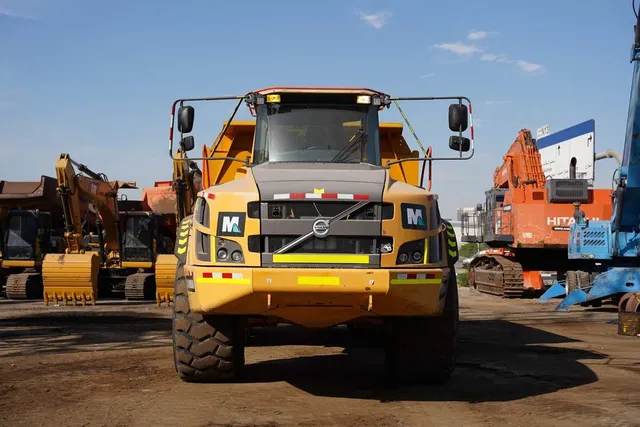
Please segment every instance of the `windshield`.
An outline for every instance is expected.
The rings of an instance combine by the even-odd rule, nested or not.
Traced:
[[[368,105],[346,104],[320,104],[312,103],[262,104],[257,107],[256,143],[254,157],[254,164],[269,162],[333,162],[356,163],[363,162],[379,164],[378,138],[379,140],[377,109]]]
[[[6,245],[2,256],[7,259],[32,259],[34,255],[33,251],[38,231],[38,224],[35,216],[31,214],[25,215],[10,215],[6,239]]]
[[[141,261],[150,260],[152,255],[151,253],[153,245],[154,232],[153,227],[152,218],[140,215],[134,215],[126,218],[125,225],[125,230],[123,234],[123,245],[125,254],[124,257],[127,260],[139,260]]]

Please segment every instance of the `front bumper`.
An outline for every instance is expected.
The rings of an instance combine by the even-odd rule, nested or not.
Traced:
[[[304,326],[326,327],[364,316],[439,316],[442,311],[449,275],[456,273],[447,268],[412,269],[408,270],[374,269],[269,268],[219,268],[192,266],[184,266],[191,309],[196,312],[210,314],[228,314],[276,316]]]

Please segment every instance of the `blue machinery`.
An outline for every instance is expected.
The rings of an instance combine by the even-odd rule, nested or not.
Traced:
[[[634,29],[635,37],[631,55],[633,74],[625,139],[622,161],[615,180],[617,186],[614,194],[612,219],[603,221],[587,221],[583,212],[576,206],[575,221],[570,230],[568,257],[580,265],[581,271],[569,271],[564,285],[557,281],[539,298],[542,303],[552,298],[567,295],[555,309],[566,310],[570,305],[599,303],[602,298],[611,297],[616,298],[625,293],[625,300],[633,299],[640,302],[640,294],[631,295],[631,293],[640,293],[640,102],[640,18],[636,12],[637,23]],[[636,303],[629,310],[638,311],[640,303]]]

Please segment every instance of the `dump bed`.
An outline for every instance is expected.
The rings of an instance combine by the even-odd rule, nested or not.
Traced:
[[[37,209],[51,212],[63,210],[59,195],[57,191],[57,181],[55,178],[43,175],[39,181],[8,181],[0,180],[0,208],[9,209]]]
[[[253,142],[255,126],[255,121],[247,121],[240,120],[231,122],[217,147],[203,146],[202,157],[230,157],[244,159],[251,156],[253,149]],[[383,122],[379,124],[381,157],[383,166],[388,161],[392,161],[404,158],[415,158],[419,156],[418,151],[412,151],[402,135],[403,127],[402,123]],[[203,188],[231,181],[242,175],[246,172],[243,163],[229,160],[220,161],[216,160],[203,160],[202,165],[202,178]],[[399,164],[392,165],[390,169],[390,175],[392,179],[409,183],[417,186],[419,178],[419,162],[407,162]],[[227,123],[223,122],[223,128]]]
[[[154,187],[149,187],[143,188],[143,205],[146,210],[150,210],[155,213],[164,215],[175,214],[176,210],[176,196],[172,186],[172,181],[158,181],[154,183]]]

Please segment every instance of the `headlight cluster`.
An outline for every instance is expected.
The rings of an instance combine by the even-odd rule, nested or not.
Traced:
[[[221,238],[216,238],[216,262],[225,262],[244,263],[244,258],[241,246],[237,243],[233,241]]]
[[[424,264],[424,239],[423,239],[413,241],[404,243],[399,249],[398,252],[396,264]]]

